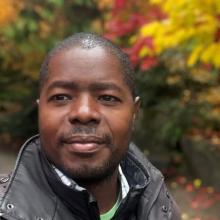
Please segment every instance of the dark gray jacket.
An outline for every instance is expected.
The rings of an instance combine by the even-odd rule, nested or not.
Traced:
[[[99,215],[98,208],[96,202],[90,200],[90,196],[86,191],[80,192],[70,188],[61,183],[60,179],[55,175],[53,170],[41,151],[39,136],[35,136],[28,140],[23,146],[19,154],[14,171],[8,180],[7,176],[0,178],[0,219],[15,220],[99,220]],[[162,174],[149,162],[136,146],[131,144],[125,158],[121,163],[122,170],[126,177],[130,186],[130,190],[127,196],[121,203],[113,219],[118,220],[179,220],[180,218],[178,209],[166,188]]]

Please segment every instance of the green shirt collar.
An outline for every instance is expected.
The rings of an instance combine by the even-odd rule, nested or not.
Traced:
[[[100,215],[100,219],[103,220],[108,220],[112,219],[112,218],[116,212],[119,206],[121,199],[121,194],[120,192],[117,200],[113,207],[108,211],[105,213]]]

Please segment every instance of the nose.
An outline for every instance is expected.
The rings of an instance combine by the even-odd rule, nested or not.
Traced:
[[[72,104],[71,109],[69,115],[69,119],[70,123],[74,124],[77,123],[88,125],[89,124],[94,125],[99,123],[101,119],[101,115],[99,111],[98,104],[93,97],[91,97],[87,95],[83,95],[80,97],[76,98],[76,99]]]

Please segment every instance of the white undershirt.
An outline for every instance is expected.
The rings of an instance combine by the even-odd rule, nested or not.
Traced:
[[[72,179],[63,174],[61,171],[54,166],[53,167],[54,169],[57,174],[61,180],[63,184],[69,187],[74,188],[79,191],[83,191],[86,190],[86,189],[80,186]],[[127,195],[129,191],[130,188],[126,178],[125,175],[124,175],[120,165],[119,165],[118,169],[119,173],[119,178],[121,185],[121,199],[124,199]]]

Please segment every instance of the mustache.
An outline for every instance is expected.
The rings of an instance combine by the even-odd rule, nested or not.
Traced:
[[[81,126],[74,126],[70,131],[62,135],[61,139],[60,137],[60,142],[63,143],[67,142],[72,139],[79,137],[83,137],[89,139],[96,139],[100,141],[98,142],[104,143],[110,148],[114,147],[113,146],[113,141],[111,135],[110,135],[106,133],[98,133],[96,128],[95,127]]]
[[[83,126],[76,126],[78,127],[73,127],[70,132],[71,134],[69,135],[80,135],[78,134],[83,135],[96,135],[97,131],[97,129],[93,127]]]

